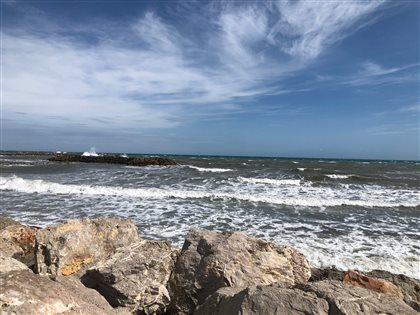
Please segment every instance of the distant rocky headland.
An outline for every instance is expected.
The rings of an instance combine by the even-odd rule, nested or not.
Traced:
[[[199,315],[262,314],[293,315],[414,314],[420,312],[420,282],[415,279],[378,270],[366,273],[355,271],[342,271],[332,268],[320,269],[312,268],[304,255],[294,248],[259,239],[240,232],[217,232],[200,229],[192,229],[186,237],[182,248],[173,247],[166,241],[144,239],[139,236],[137,228],[133,221],[120,217],[106,217],[75,219],[41,228],[27,226],[6,217],[0,217],[0,314],[101,314],[194,314]]]
[[[76,153],[36,151],[1,151],[0,155],[27,156],[49,156],[48,160],[55,162],[73,162],[96,163],[119,164],[133,166],[168,166],[177,165],[177,162],[173,159],[156,156],[133,156],[109,154],[102,154],[90,153],[86,155],[86,153]]]
[[[172,159],[154,156],[146,157],[132,157],[113,155],[94,155],[96,156],[86,155],[88,156],[77,154],[68,154],[58,153],[60,154],[55,154],[48,159],[49,161],[60,162],[72,162],[95,163],[120,164],[134,166],[148,166],[152,165],[163,166],[167,166],[176,165],[177,163]]]
[[[4,155],[23,156],[50,156],[54,154],[53,152],[43,151],[0,151],[0,155]]]

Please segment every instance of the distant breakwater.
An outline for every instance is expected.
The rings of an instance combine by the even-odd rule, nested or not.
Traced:
[[[158,157],[127,157],[112,155],[86,156],[74,154],[56,154],[48,159],[49,161],[60,162],[72,162],[95,163],[120,164],[134,166],[148,166],[152,165],[163,166],[169,166],[178,164],[173,160],[168,158]]]

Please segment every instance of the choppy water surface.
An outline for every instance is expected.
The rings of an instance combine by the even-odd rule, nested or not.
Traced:
[[[363,270],[382,269],[419,278],[420,254],[420,195],[419,191],[420,175],[419,162],[288,159],[210,157],[174,157],[180,165],[173,167],[132,167],[117,165],[72,163],[68,164],[48,162],[45,157],[0,156],[1,179],[0,184],[1,212],[27,223],[41,226],[68,218],[103,215],[118,215],[134,218],[143,237],[171,239],[175,244],[181,245],[185,235],[192,226],[218,230],[241,230],[259,237],[294,246],[302,251],[314,266],[325,266],[334,265],[340,268],[355,268]]]

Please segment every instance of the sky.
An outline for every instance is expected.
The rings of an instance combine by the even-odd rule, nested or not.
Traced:
[[[88,1],[37,1],[1,0],[1,150],[40,150],[85,151],[94,145],[98,152],[224,155],[420,160],[420,80],[419,76],[420,56],[420,1],[262,1],[161,1]]]

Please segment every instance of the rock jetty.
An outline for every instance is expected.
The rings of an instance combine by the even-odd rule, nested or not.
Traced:
[[[420,282],[415,279],[378,270],[366,273],[351,270],[345,271],[329,268],[322,269],[312,268],[304,255],[294,248],[259,239],[240,232],[218,232],[196,229],[189,232],[181,249],[174,247],[167,241],[142,239],[135,224],[129,219],[118,217],[104,217],[75,219],[41,228],[29,227],[5,217],[0,217],[0,314],[138,314],[251,315],[270,314],[284,315],[357,315],[386,314],[404,315],[419,314]]]
[[[107,155],[89,156],[85,156],[77,154],[55,154],[47,160],[57,162],[72,162],[95,163],[120,164],[134,166],[147,166],[151,165],[164,166],[169,166],[178,164],[174,160],[167,158],[149,156],[151,157],[126,157],[115,155]]]

